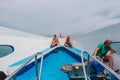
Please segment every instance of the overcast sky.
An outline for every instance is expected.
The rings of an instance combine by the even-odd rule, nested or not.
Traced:
[[[52,34],[56,33],[56,34],[60,33],[70,35],[70,34],[79,33],[83,34],[84,33],[98,29],[108,26],[113,24],[120,23],[120,0],[0,0],[0,25],[3,26],[7,27],[21,30],[34,33],[41,34]]]

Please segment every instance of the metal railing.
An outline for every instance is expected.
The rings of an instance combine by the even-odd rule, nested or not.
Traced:
[[[24,67],[26,66],[31,62],[32,62],[33,59],[35,59],[35,68],[36,72],[35,70],[36,74],[35,80],[40,80],[41,79],[42,69],[43,59],[44,55],[45,55],[51,51],[58,47],[59,47],[61,46],[57,46],[47,51],[43,54],[42,52],[39,52],[33,55],[32,56],[29,60],[24,63],[16,70],[4,80],[12,80],[10,79],[14,80],[18,80],[16,78],[17,73]],[[38,71],[38,65],[37,67],[38,59],[38,55],[40,55],[39,58],[41,58],[40,65],[40,69]],[[41,72],[38,72],[39,71]]]
[[[84,59],[83,56],[83,52],[81,52],[81,57],[83,69],[84,74],[85,78],[85,80],[87,80],[86,70],[85,65]]]
[[[44,53],[44,54],[40,52],[38,53],[37,53],[31,57],[28,61],[23,64],[9,76],[4,80],[12,80],[10,79],[15,80],[16,80],[16,75],[21,69],[27,65],[35,58],[35,64],[36,76],[35,80],[40,80],[42,72],[42,68],[43,60],[44,55],[58,47],[63,47],[74,53],[79,56],[80,56],[83,64],[83,69],[85,77],[85,80],[89,80],[90,79],[86,76],[89,74],[89,70],[88,67],[85,67],[84,63],[84,59],[83,61],[84,57],[86,57],[86,56],[83,55],[86,54],[88,55],[87,58],[87,65],[91,62],[90,61],[91,58],[96,61],[101,65],[109,72],[110,76],[110,80],[112,80],[113,75],[114,76],[119,80],[120,80],[120,78],[118,74],[114,72],[114,71],[104,64],[97,59],[95,58],[87,52],[85,51],[80,52],[80,53],[72,51],[72,50],[66,47],[62,46],[58,46],[56,47],[55,47]],[[40,60],[41,63],[40,66],[40,70],[38,70],[37,62],[38,62],[38,55],[40,55],[39,58],[41,58],[41,62]],[[81,55],[78,54],[82,53],[81,54]],[[38,72],[39,71],[41,72]]]
[[[95,58],[87,52],[85,51],[84,50],[83,55],[84,53],[88,54],[87,60],[87,64],[91,63],[90,62],[90,59],[94,59],[93,60],[98,62],[99,64],[105,68],[105,70],[107,70],[109,74],[109,79],[112,80],[113,80],[113,75],[116,79],[120,80],[120,76],[116,73],[110,68],[106,65],[97,59]],[[88,71],[89,73],[89,68],[87,68],[87,74],[89,74]]]
[[[113,80],[113,76],[119,80],[120,80],[120,76],[116,73],[110,68],[106,65],[97,59],[95,58],[90,54],[86,51],[84,51],[77,53],[79,52],[74,52],[70,49],[66,47],[64,47],[77,55],[82,56],[80,57],[83,59],[82,57],[86,58],[87,62],[87,66],[88,65],[90,64],[90,60],[93,59],[93,60],[98,62],[99,64],[105,68],[105,70],[107,70],[109,74],[110,80]],[[87,76],[89,75],[89,66],[85,67],[84,64],[83,60],[82,62],[83,63],[84,75]],[[85,77],[85,79],[86,80],[90,80],[90,78],[89,77]],[[87,55],[88,56],[84,56],[85,52]],[[79,55],[79,54],[80,54],[81,55]],[[87,68],[87,69],[86,70],[86,68]],[[85,73],[86,73],[86,74],[85,75]]]
[[[40,69],[39,80],[41,79],[42,71],[43,59],[43,55],[41,55],[41,60]]]
[[[39,54],[43,54],[39,52],[34,55],[27,61],[23,64],[16,70],[4,80],[10,80],[11,79],[16,80],[16,76],[19,71],[24,67],[27,65],[35,58],[35,65],[36,69],[35,67],[36,71],[36,80],[40,79],[39,78],[38,70],[37,61],[38,60],[37,57]]]

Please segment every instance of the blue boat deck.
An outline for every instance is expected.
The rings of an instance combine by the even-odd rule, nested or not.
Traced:
[[[47,79],[54,80],[61,80],[61,78],[64,78],[64,80],[69,80],[69,78],[67,74],[62,71],[61,70],[61,66],[67,64],[77,63],[81,62],[80,56],[74,56],[74,54],[71,54],[73,53],[67,50],[66,52],[66,49],[62,48],[58,48],[57,50],[59,51],[56,52],[52,51],[48,54],[44,55],[44,58],[42,68],[42,73],[41,80],[49,80]],[[24,72],[24,74],[18,76],[17,79],[18,80],[26,80],[26,78],[29,78],[29,80],[33,80],[34,77],[35,79],[35,73],[32,72],[35,72],[35,66],[32,67],[32,68],[28,70],[26,69],[23,71],[27,70],[28,71]],[[38,63],[39,68],[40,67],[40,63]]]
[[[61,66],[65,65],[66,64],[81,63],[82,63],[82,59],[80,55],[80,53],[83,53],[84,59],[83,57],[83,62],[87,62],[86,58],[88,57],[88,53],[87,55],[86,52],[82,52],[82,51],[73,47],[71,48],[69,48],[61,46],[62,47],[51,48],[53,49],[49,48],[41,52],[43,54],[38,54],[43,56],[43,63],[42,62],[42,57],[38,58],[37,64],[36,65],[36,61],[33,60],[32,62],[25,66],[16,73],[16,80],[37,80],[35,79],[39,80],[36,75],[41,75],[39,76],[40,80],[59,80],[63,79],[61,80],[70,80],[70,75],[67,74],[69,73],[66,73],[61,70]],[[14,66],[23,64],[24,62],[30,58],[32,57],[30,56],[25,59],[21,60],[21,61],[11,65],[9,66]],[[80,76],[75,77],[74,75],[72,79],[77,80],[86,80],[85,77],[85,76],[82,78],[77,78]],[[100,80],[100,78],[92,78],[89,80]],[[119,78],[117,79],[118,78],[114,76],[114,80],[119,80]],[[9,80],[15,80],[13,79],[6,79]],[[41,65],[42,67],[41,71],[40,72]],[[37,72],[39,73],[37,74],[36,72]],[[86,75],[89,76],[91,75]],[[96,76],[98,76],[97,74]],[[56,50],[58,51],[55,51]],[[36,70],[37,68],[37,71]]]

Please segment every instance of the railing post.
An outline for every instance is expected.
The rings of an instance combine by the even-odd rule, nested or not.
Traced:
[[[42,71],[43,59],[43,54],[41,52],[41,58],[40,67],[39,76],[39,80],[41,80]]]
[[[29,61],[32,61],[35,57],[35,64],[36,76],[35,80],[39,80],[38,68],[37,63],[37,54],[34,55],[28,60],[19,67],[18,68],[18,69],[14,71],[11,75],[10,75],[4,80],[12,80],[10,79],[15,80],[16,80],[16,75],[18,71],[19,71],[25,66],[29,63],[31,62]]]
[[[36,80],[40,79],[39,78],[38,71],[37,60],[37,53],[35,56],[35,64],[36,76]]]
[[[81,52],[81,57],[83,69],[84,74],[85,78],[85,80],[87,80],[86,70],[85,66],[86,66],[83,59],[83,52]]]
[[[90,60],[90,55],[88,53],[87,64],[87,76],[89,73],[89,68],[90,64],[89,66]]]

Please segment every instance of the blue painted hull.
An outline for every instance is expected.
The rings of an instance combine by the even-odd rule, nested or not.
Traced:
[[[68,64],[78,63],[82,63],[82,60],[80,55],[81,51],[81,50],[74,48],[56,47],[58,48],[56,48],[52,50],[50,49],[52,48],[47,49],[47,50],[42,52],[43,58],[42,71],[40,80],[85,80],[85,78],[72,78],[70,77],[71,75],[62,71],[61,68],[61,66]],[[35,61],[32,62],[26,66],[21,69],[17,74],[16,76],[16,80],[35,80],[36,78],[36,70]],[[89,77],[92,79],[90,80],[101,80],[101,78],[99,78],[95,77],[96,76],[98,75],[94,74],[90,74],[90,75],[88,73],[87,77],[88,76],[92,75],[90,76],[95,76],[93,77]],[[40,71],[41,61],[41,57],[40,57],[37,62],[38,74],[41,74],[39,73]],[[85,51],[83,54],[84,58],[83,61],[86,62],[87,60],[86,58],[89,56],[85,54]],[[24,60],[17,63],[13,64],[15,66],[16,64],[19,65],[17,64],[23,62],[27,59],[24,59]],[[113,76],[114,80],[120,80],[118,79],[117,78]],[[29,58],[28,56],[27,60]],[[84,73],[83,71],[82,74]],[[74,75],[73,77],[75,77]],[[12,78],[11,80],[13,80]]]
[[[43,64],[42,73],[41,80],[49,80],[47,79],[52,80],[61,80],[61,78],[64,78],[64,80],[69,80],[69,78],[67,74],[67,73],[64,72],[60,69],[62,65],[76,63],[81,62],[81,57],[66,49],[62,47],[58,47],[60,48],[57,48],[57,52],[52,51],[48,53],[45,55],[44,54]],[[25,80],[29,78],[29,80],[33,80],[35,77],[36,76],[35,71],[35,62],[32,62],[32,63],[25,67],[17,73],[17,80]],[[41,58],[40,58],[37,65],[38,65],[38,69],[40,66],[40,62]],[[79,54],[81,51],[82,50],[73,50],[75,51]],[[71,50],[73,49],[72,47]]]

